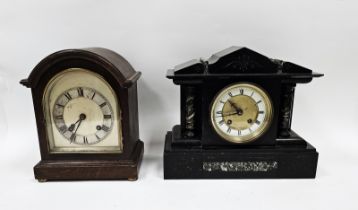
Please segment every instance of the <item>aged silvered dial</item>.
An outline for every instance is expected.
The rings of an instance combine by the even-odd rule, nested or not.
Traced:
[[[213,101],[211,111],[211,119],[212,125],[216,132],[223,138],[228,141],[236,143],[243,143],[253,141],[263,134],[270,125],[273,113],[271,100],[264,90],[256,85],[245,83],[238,83],[229,86],[220,91]]]
[[[96,144],[104,140],[111,131],[113,126],[113,113],[111,105],[103,95],[95,89],[86,87],[76,87],[64,91],[63,93],[58,96],[53,108],[53,117],[56,127],[63,137],[68,140],[71,144],[88,145]]]

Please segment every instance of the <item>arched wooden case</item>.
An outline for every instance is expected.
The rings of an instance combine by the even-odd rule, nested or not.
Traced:
[[[31,89],[36,119],[41,156],[41,160],[34,168],[35,178],[40,181],[53,180],[90,180],[113,179],[123,179],[136,180],[138,176],[138,172],[143,152],[143,142],[139,140],[138,114],[137,83],[141,73],[134,70],[130,64],[120,55],[110,50],[102,48],[87,48],[85,49],[69,49],[56,52],[43,59],[32,71],[28,78],[20,81],[20,83]],[[121,109],[121,116],[117,116],[121,119],[123,148],[122,153],[75,153],[51,153],[49,149],[49,135],[45,127],[44,105],[42,100],[46,86],[53,77],[59,73],[70,68],[82,68],[100,75],[110,86],[114,91],[119,103],[118,105]]]

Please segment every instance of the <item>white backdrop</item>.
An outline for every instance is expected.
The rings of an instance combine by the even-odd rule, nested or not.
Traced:
[[[260,1],[256,0],[240,1],[179,0],[124,1],[116,0],[101,1],[89,0],[33,1],[0,0],[0,209],[127,209],[285,209],[326,209],[358,209],[357,199],[358,191],[358,140],[356,135],[358,126],[358,74],[356,69],[358,50],[358,3],[353,0],[290,0]],[[245,46],[271,57],[290,61],[325,74],[323,78],[316,79],[307,85],[297,85],[292,128],[316,147],[320,153],[317,178],[309,180],[163,180],[162,158],[164,135],[175,124],[179,123],[179,87],[164,77],[167,69],[193,58],[208,58],[211,54],[233,45]],[[40,159],[35,121],[30,90],[18,84],[19,80],[27,77],[32,69],[42,58],[55,51],[67,48],[77,48],[98,46],[111,49],[121,54],[139,71],[143,73],[139,83],[140,136],[145,143],[145,154],[138,182],[108,181],[58,182],[39,183],[34,179],[32,168]]]

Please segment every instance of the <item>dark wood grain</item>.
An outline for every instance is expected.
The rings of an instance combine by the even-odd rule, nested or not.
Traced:
[[[91,160],[41,160],[34,168],[35,178],[41,181],[58,180],[129,180],[133,181],[138,179],[138,173],[143,153],[143,142],[138,140],[136,146],[133,152],[128,159],[116,160],[99,160],[95,159]]]

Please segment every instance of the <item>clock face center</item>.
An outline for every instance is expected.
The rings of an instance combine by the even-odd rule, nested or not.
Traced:
[[[86,136],[94,133],[97,131],[96,127],[98,124],[102,124],[103,119],[103,115],[102,111],[98,105],[94,101],[84,97],[79,97],[72,100],[68,102],[64,108],[63,118],[66,125],[70,128],[72,124],[78,123],[74,126],[78,128],[76,134]],[[79,122],[82,124],[78,127]]]
[[[249,122],[255,121],[258,115],[258,107],[256,106],[256,102],[250,97],[246,95],[238,95],[230,98],[224,105],[223,109],[223,113],[224,119],[231,128],[238,130],[244,130],[249,128],[253,125]]]
[[[86,119],[86,115],[82,113],[80,115],[80,119],[82,120]]]

